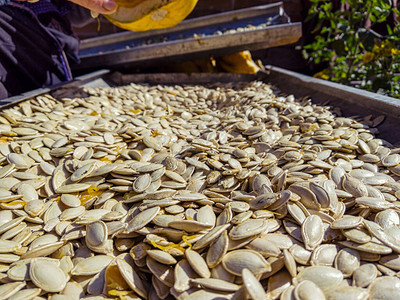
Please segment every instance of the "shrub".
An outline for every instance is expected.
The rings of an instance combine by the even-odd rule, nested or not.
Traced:
[[[307,20],[316,19],[317,25],[313,31],[314,41],[304,47],[303,54],[308,61],[315,64],[326,63],[328,67],[313,76],[326,79],[394,97],[400,98],[400,31],[399,18],[395,19],[394,16],[399,15],[399,11],[393,7],[391,0],[351,1],[340,0],[340,5],[335,7],[333,1],[317,0],[311,0],[312,3]],[[385,28],[379,33],[372,28],[376,27]]]

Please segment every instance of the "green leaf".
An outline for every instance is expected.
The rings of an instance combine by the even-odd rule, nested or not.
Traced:
[[[343,22],[339,22],[336,26],[338,31],[343,32],[348,32],[346,31],[350,29],[349,28],[348,24],[346,24]]]
[[[395,75],[397,76],[393,76],[393,78],[392,78],[394,82],[399,81],[400,81],[400,75]],[[400,84],[399,85],[400,87]]]
[[[329,32],[331,30],[327,27],[322,27],[321,31],[319,32],[322,34]]]
[[[337,55],[341,56],[345,56],[347,54],[345,50],[345,44],[343,40],[341,38],[330,43],[331,48],[337,53]]]
[[[388,35],[392,35],[393,33],[393,31],[389,25],[390,24],[386,24],[386,28],[388,33]]]
[[[308,22],[313,19],[317,16],[317,13],[313,12],[314,13],[310,13],[310,10],[307,16],[304,20],[304,22]]]
[[[371,14],[370,16],[369,14],[369,20],[373,23],[375,23],[377,21],[377,17],[376,19],[375,15]]]
[[[325,20],[320,19],[315,27],[312,31],[311,34],[315,34],[316,33],[320,30],[324,21]]]
[[[375,36],[371,31],[364,28],[357,30],[358,37],[359,35],[359,39],[362,44],[367,51],[371,51],[376,41],[376,37]]]
[[[378,91],[380,89],[390,89],[390,84],[385,78],[377,77],[379,78],[375,78],[372,82],[372,89],[376,91]]]

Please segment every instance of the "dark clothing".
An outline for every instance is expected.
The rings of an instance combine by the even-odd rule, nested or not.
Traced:
[[[54,3],[49,0],[40,0],[42,1],[32,2],[23,1],[15,2],[27,8],[34,14],[38,16],[48,13],[54,13],[59,15],[64,16],[69,12],[71,11],[72,4],[69,2],[65,1],[59,2],[60,3],[54,2]]]
[[[77,53],[79,44],[78,40],[74,35],[69,22],[61,13],[67,13],[58,6],[46,4],[46,0],[41,4],[22,2],[11,2],[4,6],[0,6],[0,99],[38,88],[73,79],[69,67],[68,60],[78,62]],[[6,96],[4,90],[8,91]]]

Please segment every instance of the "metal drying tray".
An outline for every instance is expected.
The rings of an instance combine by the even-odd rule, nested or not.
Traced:
[[[249,82],[255,80],[260,80],[273,84],[278,94],[294,94],[296,98],[305,97],[310,97],[315,104],[322,104],[340,108],[345,117],[371,115],[375,116],[386,115],[385,121],[377,127],[380,132],[378,136],[394,144],[400,145],[400,100],[331,82],[315,78],[272,66],[267,66],[265,71],[254,75],[223,73],[195,73],[190,75],[182,73],[144,74],[134,74],[126,75],[119,73],[112,73],[108,70],[102,70],[79,77],[73,81],[47,88],[34,90],[8,99],[0,100],[0,111],[15,104],[45,93],[52,93],[56,98],[65,97],[72,97],[73,93],[85,87],[94,87],[117,86],[131,83],[164,84],[207,84],[219,82],[223,83],[236,82]]]
[[[173,60],[190,60],[203,57],[215,56],[232,53],[244,50],[254,50],[294,43],[301,37],[301,23],[291,23],[284,11],[282,2],[274,4],[259,6],[238,10],[187,20],[172,28],[142,32],[132,32],[128,31],[84,40],[81,43],[79,55],[81,60],[80,64],[71,67],[75,70],[102,68],[116,68],[145,67]],[[227,32],[232,29],[243,28],[250,24],[256,26],[267,23],[269,26],[243,31]],[[220,34],[216,34],[219,30]]]

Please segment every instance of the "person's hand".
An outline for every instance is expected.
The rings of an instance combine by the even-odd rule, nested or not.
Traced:
[[[104,14],[108,14],[113,13],[116,9],[117,6],[114,0],[69,0],[72,2],[79,5],[84,7],[92,11],[93,12]]]

